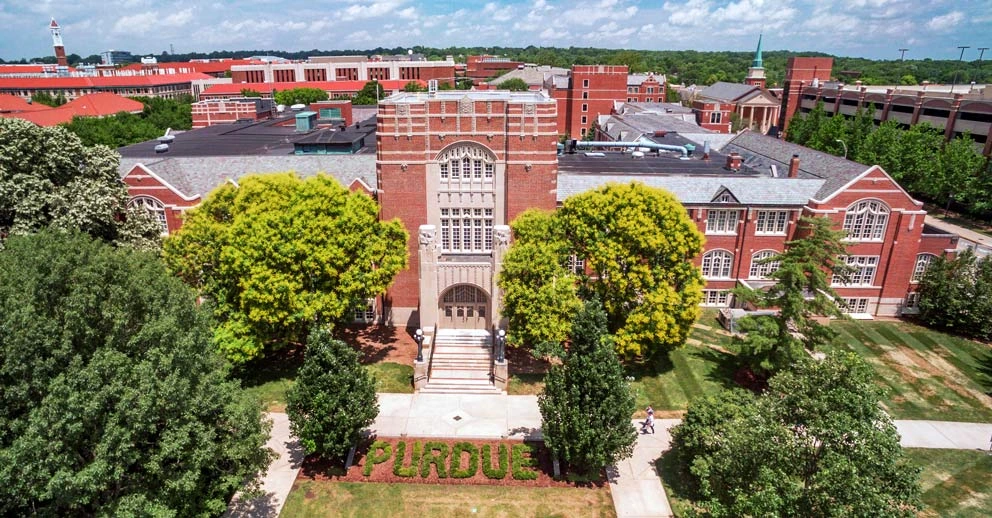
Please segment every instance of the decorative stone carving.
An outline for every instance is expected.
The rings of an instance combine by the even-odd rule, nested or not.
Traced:
[[[494,227],[494,233],[493,237],[496,244],[500,246],[508,246],[510,239],[510,227],[503,225],[499,225]]]
[[[530,115],[535,113],[536,107],[534,104],[528,103],[523,106],[524,113]]]
[[[464,96],[459,102],[459,112],[462,114],[469,114],[473,113],[474,109],[474,104],[472,100],[468,96]]]
[[[398,104],[397,107],[397,114],[401,116],[408,116],[409,114],[409,105],[405,104]]]
[[[419,244],[424,247],[433,248],[436,242],[436,228],[432,225],[421,225],[419,229]]]

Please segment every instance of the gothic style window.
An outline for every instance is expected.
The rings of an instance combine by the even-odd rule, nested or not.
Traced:
[[[773,250],[763,250],[753,254],[749,274],[749,278],[754,279],[764,279],[780,267],[780,261],[764,261],[779,254]]]
[[[889,208],[879,200],[863,200],[849,207],[845,216],[843,228],[848,233],[847,239],[859,241],[881,241],[884,236],[889,212]]]
[[[461,145],[445,151],[437,159],[440,170],[440,179],[445,183],[481,181],[493,181],[495,157],[482,147],[473,145]]]
[[[852,267],[852,273],[850,273],[846,283],[839,277],[835,275],[832,279],[832,284],[846,286],[872,286],[878,263],[879,256],[846,256],[838,259],[844,260],[848,266]]]
[[[139,196],[130,200],[128,206],[141,208],[149,212],[159,223],[161,228],[161,232],[163,236],[168,235],[169,231],[164,205],[154,198],[143,196]]]
[[[733,254],[723,250],[715,250],[704,254],[702,261],[702,274],[704,278],[730,278],[733,260]]]
[[[917,254],[917,257],[911,282],[917,283],[921,281],[927,269],[936,256],[933,254],[925,253]]]
[[[477,253],[490,252],[492,248],[492,242],[494,214],[493,209],[471,208],[441,208],[441,245],[442,251],[452,253]]]

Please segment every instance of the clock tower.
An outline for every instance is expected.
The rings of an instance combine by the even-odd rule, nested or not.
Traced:
[[[54,50],[57,61],[58,67],[67,67],[68,65],[61,34],[61,29],[57,22],[52,18],[49,28],[52,34]]]

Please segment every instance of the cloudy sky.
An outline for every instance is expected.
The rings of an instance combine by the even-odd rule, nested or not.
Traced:
[[[331,0],[295,1],[259,0],[171,1],[133,0],[1,0],[0,13],[0,58],[15,59],[53,54],[47,26],[52,16],[61,24],[67,52],[85,56],[111,49],[128,50],[137,54],[162,52],[172,44],[177,52],[252,49],[336,49],[405,46],[584,46],[643,49],[753,50],[759,31],[765,34],[765,49],[812,50],[847,56],[897,58],[897,48],[910,48],[906,58],[958,58],[958,45],[969,45],[965,60],[977,59],[977,47],[992,47],[992,0],[752,0],[726,1],[704,0],[433,0]]]

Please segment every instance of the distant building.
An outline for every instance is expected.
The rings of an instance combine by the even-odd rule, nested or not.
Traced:
[[[21,98],[8,95],[0,95],[0,117],[7,117],[20,118],[34,123],[40,126],[51,126],[71,122],[74,117],[102,117],[114,115],[121,112],[136,113],[141,113],[145,106],[140,102],[110,93],[94,93],[80,96],[61,106],[53,108],[35,103],[29,103]]]
[[[550,96],[558,102],[558,134],[567,134],[573,138],[584,138],[593,128],[598,116],[610,114],[616,101],[622,101],[627,98],[628,67],[624,65],[574,65],[567,77],[557,76],[549,78],[545,85]]]
[[[655,76],[652,72],[647,74],[629,74],[627,81],[626,101],[637,103],[663,103],[667,101],[666,96],[666,77],[662,75]]]
[[[52,17],[49,29],[52,35],[54,51],[58,67],[68,67],[68,63],[61,34],[61,29],[58,23]]]
[[[339,80],[341,81],[321,81],[270,83],[225,83],[208,85],[198,96],[199,100],[218,99],[224,99],[234,97],[242,97],[242,90],[251,90],[259,92],[263,98],[272,98],[275,91],[282,91],[295,88],[313,88],[324,90],[328,95],[330,99],[349,99],[365,87],[367,81],[360,80],[352,81]],[[413,82],[426,88],[426,81],[388,80],[378,81],[387,96],[401,92],[408,83]]]
[[[833,62],[833,58],[827,57],[792,57],[787,60],[786,72],[781,100],[781,106],[779,122],[780,131],[787,132],[789,123],[799,107],[799,103],[803,88],[807,86],[817,86],[821,83],[829,81]]]
[[[111,66],[120,65],[124,65],[135,62],[137,58],[127,51],[110,50],[101,53],[101,64]]]
[[[490,55],[471,55],[466,57],[466,67],[465,76],[472,79],[476,83],[500,76],[505,73],[519,68],[524,66],[523,62],[511,60],[508,58]]]
[[[276,109],[272,99],[252,98],[242,98],[213,99],[196,102],[191,105],[192,128],[197,129],[222,124],[231,124],[239,122],[255,122],[271,118]]]
[[[61,94],[70,100],[89,94],[105,92],[125,96],[143,96],[167,98],[175,98],[192,94],[191,83],[196,80],[212,78],[201,73],[177,73],[175,74],[150,74],[50,77],[0,77],[0,94],[9,94],[28,99],[37,92],[45,92],[55,96]]]
[[[381,60],[377,61],[361,56],[317,56],[309,58],[306,62],[272,62],[231,66],[231,75],[233,82],[237,84],[348,81],[426,81],[434,79],[453,86],[455,81],[455,64],[452,58],[440,61]]]
[[[728,134],[733,130],[731,118],[732,114],[736,114],[741,122],[741,128],[748,128],[767,135],[780,120],[780,100],[764,87],[766,83],[763,66],[761,36],[760,37],[753,61],[743,84],[719,82],[704,88],[695,94],[692,103],[693,108],[697,113],[697,120],[700,125],[708,129]]]

